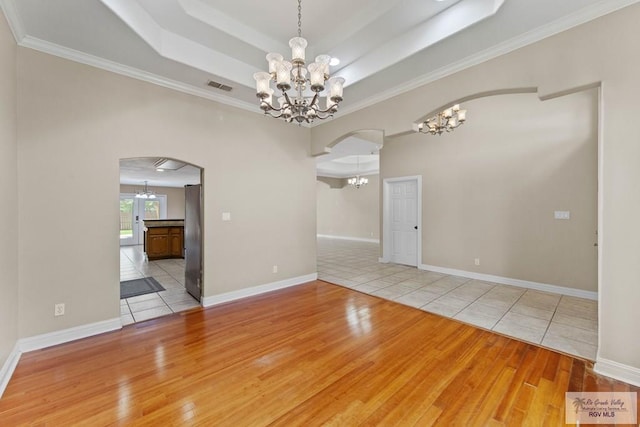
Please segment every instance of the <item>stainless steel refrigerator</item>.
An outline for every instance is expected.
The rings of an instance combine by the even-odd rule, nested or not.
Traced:
[[[184,225],[185,247],[185,285],[187,292],[199,301],[201,300],[202,290],[202,203],[202,185],[185,185],[185,218]]]

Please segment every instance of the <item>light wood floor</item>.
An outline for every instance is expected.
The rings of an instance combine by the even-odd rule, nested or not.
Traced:
[[[203,425],[210,426],[379,425],[389,426],[434,425],[564,425],[564,395],[566,391],[640,390],[594,374],[590,363],[426,312],[326,283],[319,281],[204,310],[198,309],[128,326],[122,330],[23,355],[0,403],[0,425],[100,426],[105,425]]]

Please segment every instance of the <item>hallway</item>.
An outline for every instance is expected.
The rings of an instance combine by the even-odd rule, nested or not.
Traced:
[[[318,237],[318,267],[319,279],[454,319],[525,341],[595,361],[598,341],[597,301],[493,283],[421,270],[412,267],[378,262],[379,244]]]

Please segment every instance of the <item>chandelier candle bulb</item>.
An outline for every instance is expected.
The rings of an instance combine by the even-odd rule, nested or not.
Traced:
[[[308,66],[308,70],[310,75],[311,89],[316,92],[320,92],[320,91],[324,90],[324,66],[320,63],[314,62]]]
[[[277,87],[281,90],[285,91],[291,89],[291,74],[292,64],[287,61],[283,61],[278,63],[276,73],[277,71]]]
[[[330,98],[337,103],[341,101],[343,92],[343,86],[345,79],[341,77],[333,77],[329,80],[330,88]]]
[[[460,110],[458,113],[458,121],[461,123],[465,121],[466,119],[466,110]]]
[[[295,64],[299,64],[304,65],[305,61],[305,50],[307,46],[307,40],[301,37],[294,37],[289,41],[289,45],[292,50],[292,62]]]
[[[253,77],[256,81],[256,88],[258,97],[263,98],[267,94],[270,89],[269,84],[271,77],[269,73],[263,72],[256,72]]]
[[[329,78],[330,74],[330,66],[331,56],[329,55],[319,55],[315,58],[315,62],[321,64],[323,70],[324,76],[325,81]]]
[[[284,59],[282,55],[278,53],[271,53],[267,54],[266,59],[269,65],[269,73],[273,75],[277,72],[277,67],[278,63],[282,62]]]

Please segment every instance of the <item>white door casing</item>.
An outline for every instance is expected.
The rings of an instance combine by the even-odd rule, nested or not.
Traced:
[[[418,266],[421,262],[421,244],[422,176],[411,176],[409,177],[389,178],[384,180],[383,189],[383,261],[413,266]]]

